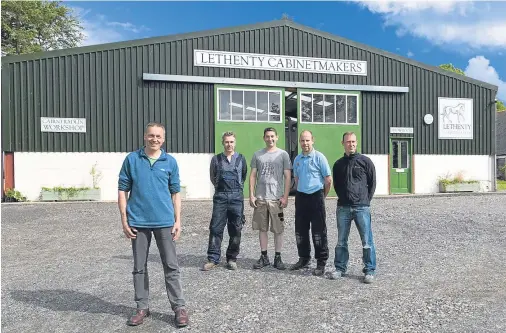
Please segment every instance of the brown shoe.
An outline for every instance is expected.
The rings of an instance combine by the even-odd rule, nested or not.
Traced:
[[[188,325],[189,320],[187,310],[184,308],[179,308],[175,310],[175,322],[177,327],[184,327]]]
[[[131,316],[127,322],[127,325],[132,326],[137,326],[143,323],[144,318],[149,316],[151,314],[150,313],[149,309],[137,309],[135,314]]]

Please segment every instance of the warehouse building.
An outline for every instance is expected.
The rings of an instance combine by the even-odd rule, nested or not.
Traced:
[[[237,132],[237,150],[250,159],[254,151],[263,147],[262,130],[268,126],[276,128],[279,134],[278,146],[286,149],[293,159],[298,152],[297,137],[302,130],[311,130],[315,138],[315,148],[323,152],[331,165],[344,153],[340,143],[343,131],[355,131],[359,141],[359,151],[372,159],[377,169],[377,194],[416,193],[438,192],[438,178],[459,173],[469,179],[478,180],[483,191],[495,190],[495,100],[498,87],[286,20],[237,27],[114,43],[2,58],[2,139],[4,188],[15,188],[32,200],[37,200],[43,187],[92,185],[91,167],[101,172],[100,192],[102,200],[115,200],[117,196],[117,176],[126,153],[141,147],[144,126],[150,121],[160,121],[167,126],[166,148],[179,162],[181,177],[188,198],[210,198],[214,192],[207,173],[211,157],[222,149],[221,134],[229,130]]]

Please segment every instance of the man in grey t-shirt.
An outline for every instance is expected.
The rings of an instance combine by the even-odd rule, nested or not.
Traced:
[[[267,253],[268,233],[270,223],[270,231],[274,233],[275,252],[274,267],[281,270],[286,268],[281,259],[281,253],[283,238],[283,233],[285,225],[284,219],[283,210],[287,205],[290,187],[291,173],[291,165],[289,156],[287,152],[277,147],[276,144],[278,137],[276,129],[270,127],[265,129],[263,138],[267,147],[258,151],[253,156],[251,161],[250,188],[250,204],[254,209],[253,219],[252,224],[253,230],[259,230],[259,238],[261,250],[261,258],[252,266],[257,269],[270,265],[270,263]]]

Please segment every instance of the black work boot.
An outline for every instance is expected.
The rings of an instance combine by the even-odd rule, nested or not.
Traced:
[[[278,269],[281,270],[285,270],[286,268],[286,267],[281,258],[281,255],[276,255],[274,261],[273,267]]]
[[[298,262],[291,266],[290,269],[291,270],[298,270],[303,268],[307,268],[309,264],[310,260],[311,259],[305,258],[299,258]]]
[[[269,266],[270,264],[270,262],[268,256],[262,254],[258,261],[253,265],[253,268],[256,269],[260,269],[266,266]]]
[[[313,275],[318,276],[322,276],[324,274],[325,270],[326,262],[320,261],[318,261],[317,264],[317,266],[313,272]]]

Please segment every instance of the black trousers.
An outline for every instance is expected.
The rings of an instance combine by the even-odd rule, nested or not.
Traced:
[[[326,217],[324,191],[321,190],[311,194],[297,192],[295,198],[295,233],[299,258],[311,259],[311,248],[309,232],[311,228],[312,233],[312,237],[315,253],[315,259],[321,264],[325,264],[329,256],[327,236]]]

